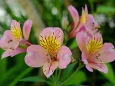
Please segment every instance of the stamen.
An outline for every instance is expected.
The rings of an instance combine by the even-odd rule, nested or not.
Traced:
[[[89,41],[87,49],[88,49],[89,54],[91,54],[97,52],[102,46],[102,42],[101,38],[96,39],[95,36],[93,39]]]
[[[51,57],[55,58],[53,57],[56,57],[57,53],[58,50],[61,45],[61,44],[58,40],[59,36],[57,39],[55,36],[54,31],[52,34],[46,37],[40,36],[41,37],[40,40],[40,45],[45,49],[46,49],[51,56]]]

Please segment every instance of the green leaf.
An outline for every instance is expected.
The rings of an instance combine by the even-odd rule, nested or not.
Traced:
[[[22,80],[19,81],[30,82],[45,82],[45,81],[42,77],[38,76],[32,76],[30,77],[23,78]]]
[[[99,13],[115,13],[115,7],[101,6],[103,5],[99,6],[98,6],[96,11]]]
[[[76,84],[78,85],[68,85],[71,86],[90,86],[88,85],[80,85]]]
[[[105,77],[107,79],[113,83],[115,86],[115,77],[114,72],[111,65],[109,64],[107,64],[108,69],[108,73],[106,74],[102,72],[101,72]]]
[[[64,82],[64,86],[66,86],[74,84],[81,84],[81,83],[86,81],[87,79],[85,73],[82,71],[77,71],[79,72],[75,72],[69,80],[68,78],[68,80],[65,84]]]
[[[102,85],[103,86],[113,86],[112,83],[108,82],[107,82]]]
[[[3,58],[5,59],[1,59],[0,57],[0,78],[1,76],[0,81],[0,86],[1,86],[2,82],[3,84],[3,79],[6,73],[7,69],[7,59]],[[5,51],[1,49],[0,49],[0,56],[2,56],[2,53]]]
[[[69,47],[71,49],[76,48],[78,46],[76,40],[77,39],[73,39],[73,40]]]
[[[76,63],[72,63],[74,64],[71,64],[64,70],[63,75],[62,82],[64,80],[71,74],[74,67]]]

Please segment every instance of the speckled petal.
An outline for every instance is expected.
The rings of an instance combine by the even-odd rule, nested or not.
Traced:
[[[108,63],[106,62],[111,62],[115,60],[115,52],[114,45],[111,43],[104,43],[104,44],[101,51],[100,50],[101,55],[100,59],[101,58],[103,62]]]
[[[115,51],[114,47],[112,43],[104,43],[103,47],[100,49],[100,51],[95,54],[93,55],[95,56],[91,56],[93,57],[89,59],[92,61],[95,61],[97,63],[106,63],[111,62],[115,60]]]
[[[97,20],[96,22],[92,14],[88,14],[86,25],[89,31],[93,33],[97,31],[99,27],[99,23],[98,25]]]
[[[47,27],[49,28],[45,28],[40,34],[40,38],[39,36],[40,41],[42,39],[44,39],[50,36],[54,36],[55,38],[56,40],[57,38],[58,42],[60,42],[62,45],[63,39],[63,30],[62,32],[61,28],[55,27]]]
[[[90,66],[91,67],[105,73],[108,73],[108,69],[106,65],[101,63],[100,64],[98,63],[91,63],[89,64]]]
[[[43,67],[43,72],[48,79],[53,73],[58,66],[58,62],[56,61],[52,61],[54,62],[46,62]]]
[[[10,30],[6,30],[3,35],[1,39],[0,40],[0,47],[6,50],[10,45],[8,44],[12,42],[13,42],[13,37]]]
[[[22,38],[22,32],[20,26],[20,22],[15,21],[17,20],[12,20],[11,27],[11,32],[13,36],[16,40],[20,40],[18,39]]]

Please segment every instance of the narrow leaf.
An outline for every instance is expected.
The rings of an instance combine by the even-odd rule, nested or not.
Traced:
[[[30,77],[23,78],[22,80],[19,81],[30,82],[45,82],[45,81],[42,77],[38,76],[32,76]]]
[[[64,70],[63,75],[62,82],[64,80],[71,74],[74,67],[76,63],[72,63],[74,64],[71,64]]]

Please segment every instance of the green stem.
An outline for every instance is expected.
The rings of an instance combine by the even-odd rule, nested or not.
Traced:
[[[57,86],[57,74],[58,76],[57,72],[58,74],[58,69],[56,69],[55,76],[54,85],[52,86]]]
[[[59,69],[59,72],[57,80],[59,80],[61,73],[61,69]]]
[[[58,73],[58,69],[56,69],[55,80],[57,80]]]
[[[76,69],[74,73],[70,74],[72,75],[68,77],[70,78],[68,78],[64,81],[62,82],[60,86],[64,86],[62,85],[65,84],[68,80],[72,78],[72,77],[77,71],[83,67],[83,65],[79,64],[78,68]]]
[[[52,80],[53,86],[60,86],[59,77],[60,79],[61,70],[60,69],[56,69],[54,77],[52,76],[54,79]]]
[[[21,78],[22,78],[31,71],[34,69],[30,67],[28,68],[24,71],[18,76],[17,77],[14,81],[11,82],[9,86],[15,86]]]

